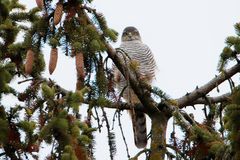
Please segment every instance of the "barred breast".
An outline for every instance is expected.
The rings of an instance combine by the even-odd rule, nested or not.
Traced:
[[[130,60],[135,60],[139,62],[139,68],[138,72],[142,75],[148,76],[149,78],[153,78],[155,75],[156,64],[154,58],[154,57],[149,47],[140,41],[136,40],[137,41],[126,41],[121,43],[120,48],[122,50],[132,59]]]
[[[152,80],[155,76],[156,65],[153,54],[152,53],[149,47],[140,41],[139,40],[136,40],[132,41],[126,41],[122,42],[119,48],[120,49],[118,53],[117,51],[118,56],[122,59],[123,63],[126,63],[126,66],[128,66],[130,60],[135,60],[139,62],[139,66],[137,72],[142,76],[146,76],[148,80],[148,81],[146,82],[150,84]],[[116,86],[120,92],[125,86],[126,88],[127,83],[126,79],[121,75],[120,79],[121,80],[116,83]],[[114,64],[113,66],[113,70],[118,70]]]

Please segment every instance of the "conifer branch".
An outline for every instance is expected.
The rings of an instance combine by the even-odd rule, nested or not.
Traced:
[[[215,88],[220,84],[226,80],[230,78],[234,75],[240,71],[240,65],[239,63],[217,76],[201,87],[197,88],[191,92],[186,95],[181,97],[176,100],[179,108],[182,108],[186,106],[190,105],[198,99],[203,97]]]

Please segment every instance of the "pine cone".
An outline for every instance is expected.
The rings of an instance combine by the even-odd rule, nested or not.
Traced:
[[[82,52],[76,53],[75,59],[76,61],[75,65],[76,63],[76,68],[78,77],[83,78],[83,80],[85,76],[84,67],[84,60],[83,53]]]
[[[58,49],[56,48],[52,48],[50,53],[49,68],[49,73],[52,74],[53,73],[55,69],[57,64],[58,54]]]
[[[27,52],[25,66],[24,65],[25,69],[25,73],[30,74],[32,73],[32,71],[34,60],[34,55],[35,53],[31,50],[33,49],[29,49]]]
[[[41,9],[43,9],[44,5],[44,4],[43,0],[36,0],[37,6]]]
[[[59,2],[58,2],[56,6],[56,8],[54,14],[54,25],[56,25],[61,21],[63,9],[63,4]]]

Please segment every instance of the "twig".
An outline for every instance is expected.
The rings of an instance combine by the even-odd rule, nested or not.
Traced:
[[[169,144],[166,144],[166,148],[167,147],[173,150],[181,156],[184,160],[188,160],[186,156],[185,157],[184,153],[180,152],[179,149],[176,148],[176,147]]]
[[[129,150],[128,147],[125,136],[123,130],[120,117],[120,110],[117,111],[118,115],[117,114],[118,118],[118,122],[120,129],[123,140],[125,145],[128,159],[130,158]]]
[[[220,132],[222,136],[223,140],[224,138],[224,129],[223,118],[222,114],[223,108],[223,104],[221,103],[219,107],[219,121],[221,128],[220,127]]]
[[[0,157],[6,155],[6,153],[4,152],[2,153],[0,153]]]
[[[55,141],[55,138],[52,144],[51,154],[53,154],[53,152],[55,145],[54,147],[55,143],[54,145]]]
[[[206,106],[205,104],[203,109],[202,109],[204,112],[205,117],[207,120],[207,111]]]
[[[96,106],[94,106],[94,110],[96,115],[96,118],[98,126],[99,132],[101,132],[101,130],[102,124],[101,126],[99,116],[97,111]]]
[[[114,158],[114,156],[116,152],[116,147],[112,140],[113,137],[112,136],[113,133],[110,132],[110,127],[106,113],[103,107],[101,107],[103,114],[104,120],[105,118],[106,125],[108,136],[108,141],[110,156],[111,160],[115,159]]]
[[[128,53],[124,51],[124,50],[120,48],[116,48],[116,53],[120,53],[122,56],[123,57],[125,58],[124,61],[125,59],[125,63],[126,61],[126,56],[130,61],[131,59],[131,58],[128,54]]]
[[[176,158],[176,156],[171,153],[172,152],[166,151],[166,154],[168,158],[168,160],[173,160],[171,159]]]
[[[232,79],[230,77],[228,80],[230,86],[231,92],[232,92],[235,86],[235,85]]]
[[[118,110],[116,110],[113,116],[113,118],[112,123],[113,121],[112,126],[112,131],[114,129],[115,119],[117,116]]]
[[[24,154],[26,160],[29,160],[28,156],[25,152]]]
[[[146,148],[137,153],[134,157],[130,158],[130,160],[133,160],[137,158],[142,154],[147,152],[151,152],[151,150]]]
[[[34,80],[34,78],[30,78],[30,79],[23,80],[18,82],[18,84],[24,83],[30,81]]]
[[[117,102],[120,102],[121,97],[123,97],[123,94],[126,89],[128,86],[128,84],[124,86],[124,87],[121,91],[118,97]]]

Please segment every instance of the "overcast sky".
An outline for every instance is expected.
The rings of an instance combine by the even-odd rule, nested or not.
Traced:
[[[158,67],[157,78],[154,84],[160,88],[173,98],[177,98],[194,89],[197,85],[200,86],[206,83],[217,74],[216,69],[220,54],[224,46],[225,37],[235,34],[233,25],[240,20],[240,1],[236,0],[158,0],[150,0],[146,1],[134,0],[95,0],[92,6],[104,14],[109,26],[117,31],[121,34],[122,30],[127,26],[134,26],[138,28],[142,37],[143,42],[149,46],[154,54]],[[45,75],[57,81],[62,86],[74,90],[75,88],[75,74],[74,61],[64,56],[60,56],[60,61],[54,74],[50,76],[46,73]],[[102,133],[96,140],[96,159],[99,160],[101,159],[108,160],[109,158],[106,134]],[[134,145],[133,140],[131,124],[129,116],[126,113],[123,118],[124,129],[127,133],[127,139],[131,156],[134,156],[138,151]],[[127,159],[125,148],[116,122],[115,126],[117,137],[117,151],[116,160],[122,160]],[[35,1],[31,0],[20,0],[29,6],[35,6]],[[49,50],[45,49],[46,60],[48,61],[49,55]],[[228,90],[223,87],[221,94]],[[113,45],[117,48],[119,42]]]

